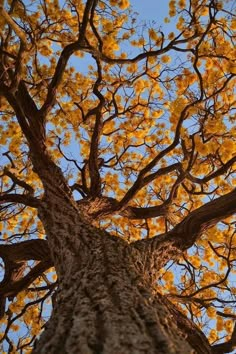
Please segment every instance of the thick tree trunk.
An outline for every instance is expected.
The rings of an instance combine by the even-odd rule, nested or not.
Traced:
[[[183,320],[179,325],[177,319],[181,317],[178,312],[168,309],[168,305],[156,291],[153,276],[145,266],[146,263],[138,249],[121,240],[91,226],[82,220],[73,202],[69,203],[68,198],[63,199],[61,195],[51,194],[48,189],[38,215],[44,224],[58,276],[59,287],[51,318],[47,324],[43,334],[37,343],[33,353],[62,354],[70,353],[83,354],[145,354],[159,353],[164,354],[179,353],[183,354],[194,353],[193,347],[205,348],[195,352],[207,354],[211,352],[204,336],[197,341],[197,345],[190,346],[187,340],[196,329],[190,328],[187,320],[188,335],[186,332],[186,325]]]
[[[154,258],[143,249],[142,245],[129,244],[121,239],[111,236],[106,232],[96,228],[86,221],[78,205],[73,199],[61,171],[46,154],[41,156],[32,154],[35,169],[42,181],[45,192],[38,208],[38,214],[44,226],[52,259],[55,266],[58,278],[58,290],[51,318],[45,326],[45,330],[32,353],[57,354],[133,354],[155,354],[187,354],[195,352],[199,354],[211,354],[211,349],[204,335],[188,320],[182,315],[155,290],[155,283],[160,269],[168,259],[168,253],[173,254],[177,251],[172,237],[165,242],[160,240],[160,245],[155,245]]]
[[[137,254],[135,258],[120,240],[114,238],[108,239],[105,234],[100,236],[96,243],[91,236],[91,242],[86,245],[81,245],[81,249],[67,250],[60,274],[59,282],[60,286],[52,317],[35,353],[79,353],[83,354],[102,353],[125,353],[129,354],[148,353],[190,353],[191,351],[184,340],[166,309],[155,294],[154,288],[150,285],[143,272],[143,263]]]

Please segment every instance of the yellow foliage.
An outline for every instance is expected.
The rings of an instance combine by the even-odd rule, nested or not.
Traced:
[[[222,331],[224,328],[224,321],[222,317],[221,316],[217,316],[217,322],[216,327],[217,331]]]
[[[162,277],[162,279],[166,281],[167,282],[173,282],[174,278],[174,276],[173,272],[169,271],[166,271]]]
[[[208,307],[206,312],[207,312],[208,317],[213,318],[215,318],[216,314],[216,309],[213,307]]]
[[[150,29],[149,30],[149,35],[150,39],[155,40],[153,41],[157,41],[159,37],[155,30],[152,28]]]
[[[166,64],[169,63],[170,63],[171,59],[170,56],[166,55],[164,55],[161,57],[161,61]]]
[[[211,343],[216,341],[218,337],[217,334],[216,330],[215,329],[211,329],[209,335],[209,342]]]
[[[61,168],[70,186],[76,183],[81,186],[86,179],[86,199],[90,200],[89,190],[92,179],[88,158],[94,153],[99,155],[98,165],[102,186],[101,195],[120,201],[138,178],[141,187],[126,207],[155,207],[167,204],[165,212],[153,218],[142,220],[131,220],[124,216],[126,210],[95,220],[97,224],[130,242],[146,237],[150,238],[171,230],[192,212],[209,200],[230,192],[236,186],[235,165],[225,166],[236,154],[236,135],[234,110],[235,98],[236,51],[232,44],[236,21],[228,10],[227,2],[217,2],[218,14],[216,19],[209,24],[209,3],[205,1],[169,0],[169,14],[157,28],[138,25],[129,0],[110,0],[106,2],[99,2],[84,29],[84,35],[80,32],[86,1],[63,2],[47,0],[41,3],[37,0],[32,9],[19,10],[17,3],[12,13],[15,25],[20,24],[16,33],[0,16],[0,28],[4,62],[1,78],[6,88],[11,87],[10,96],[18,99],[21,92],[17,83],[24,84],[38,109],[44,107],[46,97],[55,96],[45,118],[46,127],[43,148]],[[204,231],[202,238],[197,240],[190,252],[185,252],[181,262],[186,262],[187,266],[180,274],[171,268],[161,270],[160,292],[189,296],[193,295],[204,303],[202,307],[188,304],[182,311],[189,315],[188,309],[201,327],[204,323],[204,316],[215,321],[209,335],[210,342],[217,341],[219,331],[232,332],[232,322],[217,315],[215,306],[206,299],[224,295],[222,289],[211,285],[222,279],[236,257],[235,244],[231,231],[235,220],[228,216],[221,225]],[[14,109],[5,98],[0,97],[0,142],[3,155],[0,160],[11,174],[28,185],[18,184],[1,169],[1,193],[8,190],[13,194],[31,197],[31,188],[35,189],[34,195],[39,199],[44,196],[44,188],[30,161],[29,145],[18,123]],[[9,206],[9,211],[0,227],[2,242],[16,242],[34,237],[45,239],[45,230],[31,207],[22,208],[15,203]],[[9,313],[19,314],[25,305],[46,293],[34,289],[45,284],[45,278],[39,277],[30,285],[31,289],[20,292],[9,305]],[[20,332],[20,321],[27,325],[31,336],[38,336],[44,323],[40,318],[40,307],[30,305],[17,322],[11,325],[11,330]],[[37,127],[34,133],[38,134],[40,116],[24,114],[27,130],[30,124]],[[56,283],[58,277],[51,268],[44,276]],[[27,46],[24,54],[24,46],[20,41],[19,31],[25,31]],[[232,295],[236,295],[236,289],[230,285],[231,273],[227,285]],[[160,173],[174,163],[177,167],[167,173]],[[172,20],[178,29],[173,32],[169,24]],[[6,327],[8,319],[6,315],[1,322]],[[226,308],[225,313],[231,313],[231,308]],[[17,109],[25,109],[24,105],[19,105]],[[11,216],[15,209],[16,216]]]
[[[233,62],[229,62],[228,69],[231,74],[235,74],[236,76],[236,61],[235,63]]]
[[[130,5],[130,4],[129,0],[121,0],[118,2],[118,6],[123,10],[127,9]]]
[[[104,36],[103,41],[103,50],[108,54],[114,53],[112,52],[114,51],[118,51],[120,48],[118,43],[117,40],[113,37],[109,35],[110,36]]]

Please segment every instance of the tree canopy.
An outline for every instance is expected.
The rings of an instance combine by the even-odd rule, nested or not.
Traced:
[[[233,0],[182,0],[169,2],[169,15],[160,23],[155,22],[155,13],[149,24],[142,22],[127,0],[62,0],[44,0],[40,1],[11,0],[0,3],[0,83],[1,215],[1,241],[0,245],[1,269],[0,307],[2,352],[30,352],[35,339],[41,332],[49,316],[57,287],[57,279],[49,253],[45,231],[37,215],[37,208],[43,197],[44,189],[38,172],[32,162],[35,151],[46,151],[55,164],[60,167],[84,218],[90,223],[129,243],[162,236],[175,230],[182,230],[186,223],[191,233],[183,244],[181,256],[175,255],[163,267],[156,285],[158,291],[170,300],[206,334],[211,344],[223,342],[230,348],[236,344],[236,331],[234,331],[236,291],[235,275],[236,249],[235,219],[233,215],[236,209],[236,158],[235,93],[236,60],[235,37],[236,22]]]

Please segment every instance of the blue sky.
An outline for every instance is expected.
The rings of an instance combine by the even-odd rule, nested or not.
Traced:
[[[151,26],[153,22],[155,22],[157,26],[162,26],[164,22],[164,18],[168,16],[168,1],[148,0],[130,0],[130,2],[133,8],[133,10],[139,13],[138,17],[137,15],[138,22],[146,22],[148,26]],[[87,64],[86,61],[89,57],[90,56],[86,56],[86,60],[81,59],[79,59],[79,62],[80,66],[79,70],[83,72],[83,63],[86,71]],[[175,20],[173,17],[172,20],[170,24],[165,24],[165,29],[166,27],[170,31],[175,29]],[[78,63],[78,58],[76,60]]]
[[[154,21],[158,22],[163,23],[163,19],[168,15],[168,1],[147,0],[130,0],[131,6],[132,4],[133,9],[139,13],[139,19],[145,20],[148,21]]]

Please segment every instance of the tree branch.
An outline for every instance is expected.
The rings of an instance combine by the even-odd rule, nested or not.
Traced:
[[[176,260],[199,239],[203,232],[218,222],[229,216],[234,214],[236,211],[236,189],[227,194],[209,202],[190,213],[184,220],[177,225],[168,233],[156,236],[154,238],[137,241],[132,245],[139,249],[146,262],[147,271],[150,272],[150,276],[153,276],[153,280],[156,280],[157,271],[165,265],[170,260]]]
[[[95,123],[91,139],[89,159],[88,161],[90,180],[91,180],[90,191],[92,197],[95,197],[101,195],[101,180],[99,171],[98,150],[100,138],[102,131],[103,124],[102,119],[102,109],[105,103],[105,97],[100,93],[99,88],[102,78],[102,71],[101,66],[99,60],[96,60],[97,66],[97,79],[93,87],[93,93],[98,97],[99,101],[98,105],[92,110],[95,115]]]
[[[178,328],[186,337],[186,339],[190,345],[195,351],[196,353],[201,354],[212,354],[211,348],[209,343],[206,337],[202,331],[195,325],[193,321],[192,321],[180,312],[173,303],[170,302],[166,297],[162,296],[161,300],[165,305],[168,309],[172,317],[176,323],[178,327]]]
[[[18,177],[14,175],[11,171],[6,168],[4,168],[4,175],[5,175],[11,178],[14,183],[20,186],[26,190],[27,190],[27,194],[32,195],[33,195],[34,191],[34,189],[28,184],[24,181],[19,179]]]
[[[40,204],[40,200],[36,198],[26,194],[25,195],[21,194],[0,194],[0,206],[1,204],[12,203],[17,203],[22,204],[26,206],[29,206],[34,208],[38,208]]]
[[[32,239],[34,240],[29,240],[18,243],[12,244],[8,244],[4,245],[0,244],[0,256],[3,260],[6,259],[13,262],[17,262],[31,260],[36,260],[41,261],[48,260],[50,257],[50,252],[47,241],[42,239]]]
[[[5,265],[5,271],[3,280],[0,283],[1,286],[0,291],[0,318],[4,315],[5,311],[5,306],[6,298],[12,298],[34,281],[36,278],[49,268],[53,266],[53,262],[50,256],[50,252],[47,241],[39,239],[34,240],[30,240],[15,244],[7,245],[0,245],[0,257],[2,258]],[[24,274],[28,260],[34,260],[39,261],[24,277]]]
[[[179,224],[173,229],[173,233],[177,236],[182,244],[181,249],[185,250],[192,246],[196,240],[200,237],[203,231],[214,225],[218,222],[227,217],[233,215],[236,211],[236,188],[234,190],[224,195],[205,204],[192,212]]]
[[[129,219],[143,219],[154,218],[160,216],[165,216],[168,211],[168,208],[167,203],[163,203],[163,204],[155,206],[149,207],[137,207],[129,206],[119,212],[119,214],[128,218]]]
[[[206,176],[202,178],[195,177],[193,176],[189,173],[187,173],[187,179],[188,179],[193,182],[200,184],[202,184],[206,183],[214,178],[215,178],[222,175],[224,173],[236,162],[236,156],[234,156],[220,167],[220,168]]]
[[[181,165],[180,163],[176,163],[169,166],[158,169],[159,170],[153,173],[152,173],[145,177],[145,173],[150,169],[145,167],[142,171],[141,171],[138,177],[132,186],[128,191],[123,198],[118,204],[116,210],[117,211],[124,209],[127,205],[133,198],[138,191],[146,185],[148,184],[158,177],[169,173],[173,171],[178,170]],[[151,168],[156,165],[154,164],[156,163],[152,164],[150,162],[150,168]]]
[[[228,353],[232,352],[235,348],[236,344],[236,325],[235,323],[234,327],[230,340],[226,341],[228,342],[217,344],[212,346],[212,353],[215,354],[221,354]]]
[[[10,15],[7,13],[3,7],[3,5],[0,5],[0,14],[5,20],[12,29],[13,29],[17,36],[18,36],[25,46],[26,48],[27,46],[27,41],[25,33],[23,32],[16,22],[14,22]]]

